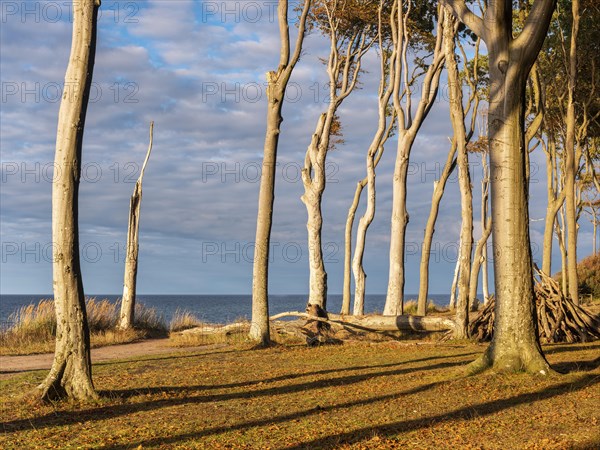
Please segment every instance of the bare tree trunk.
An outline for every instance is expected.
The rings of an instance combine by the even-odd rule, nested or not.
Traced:
[[[569,296],[575,304],[579,304],[578,288],[579,288],[577,269],[577,205],[575,189],[575,177],[577,171],[575,141],[576,118],[575,113],[575,101],[574,97],[577,79],[577,40],[579,28],[579,0],[572,0],[572,7],[573,20],[570,41],[568,88],[568,98],[566,124],[566,142],[564,151],[566,155],[565,168],[565,194],[567,225],[567,264]]]
[[[417,314],[420,316],[425,316],[426,312],[429,282],[429,265],[432,241],[439,210],[439,206],[445,189],[446,183],[450,175],[456,166],[456,142],[453,141],[445,164],[441,174],[440,179],[434,182],[434,186],[430,211],[425,229],[420,262],[420,279],[418,301],[418,309]]]
[[[325,310],[327,298],[327,273],[325,269],[321,242],[322,228],[322,217],[321,210],[322,198],[326,185],[325,163],[330,144],[333,127],[337,119],[336,113],[344,100],[356,87],[361,69],[361,60],[375,40],[368,41],[368,25],[364,29],[354,30],[349,37],[340,29],[343,25],[337,14],[342,6],[334,2],[331,8],[326,7],[330,41],[330,52],[327,62],[327,72],[329,80],[329,107],[320,117],[306,153],[302,176],[304,192],[301,198],[306,207],[308,218],[307,222],[309,267],[309,295],[308,304],[317,305]],[[350,302],[348,293],[345,301]]]
[[[52,202],[53,270],[53,284],[57,324],[55,353],[52,367],[46,378],[38,388],[44,401],[67,397],[80,401],[98,398],[93,385],[90,352],[90,335],[88,326],[79,255],[78,198],[84,128],[95,59],[97,23],[99,0],[73,1],[73,31],[71,52],[65,78],[65,85],[70,90],[69,95],[63,95],[59,112],[55,159],[55,176],[53,181]]]
[[[135,185],[130,201],[127,244],[123,293],[118,327],[122,329],[128,329],[134,326],[134,317],[136,294],[137,272],[138,264],[139,242],[139,221],[142,196],[142,185],[145,169],[151,153],[153,140],[153,132],[154,122],[150,123],[150,142],[140,175]]]
[[[495,329],[491,344],[483,355],[469,366],[473,373],[492,367],[501,371],[516,371],[523,370],[544,375],[550,373],[550,366],[544,357],[538,339],[533,286],[532,259],[529,234],[528,199],[525,162],[524,110],[525,86],[528,74],[539,52],[546,34],[555,4],[553,0],[535,0],[519,35],[513,38],[512,9],[512,0],[497,0],[489,3],[483,19],[475,15],[462,0],[446,0],[456,14],[474,33],[483,38],[488,48],[490,85],[489,129],[492,213],[496,303],[495,310]]]
[[[412,80],[409,79],[409,69],[407,61],[409,38],[408,23],[412,2],[405,4],[396,0],[392,9],[392,36],[397,55],[395,62],[392,98],[395,112],[398,117],[398,143],[396,160],[394,169],[390,243],[388,288],[384,310],[384,315],[399,315],[403,313],[404,291],[404,261],[406,228],[409,218],[406,206],[407,190],[407,176],[410,154],[417,134],[432,106],[436,96],[444,58],[442,47],[442,26],[438,19],[435,48],[422,85],[421,98],[413,117],[411,91]]]
[[[557,196],[558,184],[558,176],[556,162],[556,145],[554,140],[550,138],[547,145],[543,142],[541,143],[546,154],[547,195],[547,208],[545,220],[545,226],[543,240],[543,248],[542,271],[551,276],[551,267],[554,227],[556,221],[556,217],[565,200],[565,192],[564,188]]]
[[[471,270],[469,286],[469,301],[474,310],[475,301],[477,294],[478,281],[480,269],[482,264],[485,264],[485,258],[483,257],[483,253],[492,230],[492,223],[491,218],[487,218],[482,231],[482,235],[476,246]],[[484,301],[487,297],[484,292]]]
[[[331,107],[328,112],[320,116],[315,133],[308,148],[302,175],[305,191],[301,198],[306,207],[308,218],[307,222],[309,267],[309,296],[308,303],[318,305],[325,310],[327,297],[327,275],[324,265],[321,239],[322,229],[322,215],[321,210],[322,196],[326,187],[325,157],[329,141],[329,136],[335,112]]]
[[[559,243],[559,247],[561,254],[561,284],[562,288],[563,296],[568,297],[568,284],[567,261],[567,250],[565,240],[565,214],[564,212],[565,208],[563,204],[559,211],[559,220],[556,221],[556,232]]]
[[[459,241],[458,249],[457,254],[457,260],[455,265],[455,269],[452,282],[451,289],[449,304],[449,309],[453,311],[456,307],[457,290],[461,264],[460,265],[461,259],[461,254],[463,246],[461,241]]]
[[[487,163],[487,152],[482,154],[482,160],[483,176],[482,183],[481,218],[482,227],[485,223],[485,230],[482,234],[482,240],[483,244],[481,250],[482,278],[482,289],[484,300],[484,304],[488,303],[490,296],[489,292],[488,271],[487,243],[491,232],[491,223],[490,226],[490,231],[484,240],[483,236],[487,230],[488,216],[489,184],[490,183],[489,176],[489,169]]]
[[[281,114],[286,88],[292,72],[300,57],[305,33],[305,24],[311,4],[311,0],[305,0],[298,28],[298,34],[293,55],[290,55],[290,45],[288,19],[288,0],[279,0],[278,17],[281,43],[280,56],[280,63],[278,69],[267,73],[267,120],[259,196],[253,269],[252,298],[252,317],[249,338],[266,346],[270,341],[268,305],[268,274],[269,254],[275,184],[275,172],[277,157],[277,152],[281,123],[283,119]]]
[[[358,182],[356,188],[352,203],[350,205],[346,221],[345,230],[344,263],[343,295],[342,302],[341,314],[350,314],[351,294],[351,267],[352,230],[355,217],[359,204],[362,192],[367,182],[367,176],[364,179]]]
[[[452,126],[457,147],[457,159],[461,200],[461,212],[462,220],[460,238],[462,248],[460,252],[459,291],[456,306],[456,323],[455,338],[468,338],[469,308],[469,289],[473,235],[473,221],[472,196],[467,147],[467,140],[464,119],[465,115],[463,105],[462,87],[455,55],[455,35],[457,28],[457,23],[450,12],[444,16],[444,41],[445,61],[447,69],[450,114]]]

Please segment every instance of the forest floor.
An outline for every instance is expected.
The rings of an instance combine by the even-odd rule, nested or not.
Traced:
[[[46,405],[31,401],[27,394],[46,376],[46,370],[25,371],[0,380],[0,419],[3,431],[0,437],[0,448],[99,448],[103,449],[138,448],[267,448],[312,449],[326,448],[495,449],[595,449],[600,447],[600,342],[543,346],[549,362],[562,374],[543,377],[520,374],[484,374],[468,377],[464,375],[463,366],[477,357],[487,346],[468,342],[392,341],[384,342],[347,342],[341,345],[310,348],[297,343],[256,350],[245,343],[213,345],[148,355],[94,362],[94,382],[102,397],[94,404],[61,403]]]

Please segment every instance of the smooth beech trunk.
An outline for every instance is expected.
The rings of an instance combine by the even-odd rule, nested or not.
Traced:
[[[405,3],[396,0],[392,9],[392,39],[398,55],[395,60],[392,98],[395,112],[398,118],[398,145],[393,177],[391,226],[390,241],[388,286],[383,315],[399,315],[403,313],[405,273],[404,265],[406,229],[409,219],[406,203],[407,195],[407,178],[410,154],[417,134],[433,105],[437,94],[440,76],[443,66],[444,55],[442,47],[442,25],[438,19],[436,39],[433,55],[422,84],[421,100],[413,113],[412,106],[411,83],[407,59],[409,38],[408,23],[412,2]]]
[[[564,203],[565,197],[565,193],[564,189],[557,194],[559,187],[559,180],[556,161],[557,157],[556,150],[556,144],[552,137],[550,137],[547,144],[542,141],[542,146],[546,156],[547,195],[547,203],[543,241],[542,272],[551,276],[551,265],[554,230],[558,212]]]
[[[150,141],[146,156],[138,179],[136,182],[130,201],[127,241],[123,293],[118,327],[122,329],[128,329],[133,327],[134,323],[138,263],[139,245],[139,225],[142,196],[142,184],[146,166],[152,150],[154,121],[150,123]]]
[[[447,70],[450,116],[457,149],[457,158],[459,187],[461,198],[461,214],[462,218],[460,238],[461,246],[459,261],[458,295],[455,308],[455,316],[456,324],[455,337],[460,339],[468,337],[469,309],[469,291],[473,234],[473,222],[472,195],[467,148],[467,136],[464,122],[465,114],[463,106],[462,83],[459,76],[459,72],[455,52],[455,37],[457,29],[457,22],[449,10],[444,19],[444,42],[445,62]]]
[[[525,162],[524,108],[525,86],[528,74],[539,52],[546,34],[555,4],[553,0],[535,0],[519,35],[513,38],[512,0],[498,0],[490,2],[483,18],[476,16],[467,6],[463,0],[445,0],[459,18],[474,32],[484,40],[488,48],[490,85],[489,128],[492,219],[496,303],[495,312],[495,329],[491,344],[483,355],[469,367],[473,373],[491,367],[500,371],[525,371],[546,375],[551,370],[544,357],[538,340],[533,285],[532,260],[529,233],[528,196]]]
[[[298,34],[293,55],[290,55],[290,44],[288,20],[288,0],[279,0],[278,11],[278,18],[281,42],[280,57],[280,63],[278,69],[267,73],[267,119],[259,195],[253,268],[252,293],[252,316],[249,337],[262,345],[267,345],[270,341],[268,302],[268,275],[269,253],[275,186],[275,173],[278,143],[282,118],[282,108],[288,82],[294,68],[300,57],[304,38],[306,21],[311,4],[311,0],[305,0],[298,26]]]
[[[422,248],[420,266],[420,276],[417,314],[421,316],[426,315],[429,280],[429,267],[431,248],[436,223],[439,211],[439,206],[444,193],[446,184],[449,177],[456,166],[456,142],[453,141],[445,164],[441,174],[440,179],[434,182],[434,186],[430,211],[426,225]]]
[[[566,120],[566,139],[564,151],[566,156],[565,165],[565,198],[567,225],[567,268],[562,268],[568,272],[568,288],[569,296],[575,304],[579,304],[579,298],[578,291],[579,287],[577,269],[577,214],[578,204],[576,196],[575,179],[580,160],[576,155],[575,135],[576,131],[575,100],[575,93],[577,81],[577,41],[580,17],[579,8],[579,0],[572,0],[572,27],[570,39],[568,78],[568,98]]]
[[[93,383],[90,353],[90,335],[88,326],[79,255],[78,198],[84,128],[95,57],[98,9],[100,1],[91,0],[73,1],[73,30],[71,51],[65,78],[66,90],[61,102],[58,121],[52,199],[53,277],[54,300],[57,320],[55,354],[50,372],[39,388],[44,401],[65,398],[83,401],[97,398]]]

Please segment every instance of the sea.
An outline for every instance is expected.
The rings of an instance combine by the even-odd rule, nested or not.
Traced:
[[[219,324],[224,324],[251,318],[251,295],[138,295],[136,301],[154,309],[168,324],[177,310],[188,311],[204,322]],[[12,326],[11,315],[20,308],[32,304],[36,304],[42,299],[52,299],[53,295],[0,295],[0,328],[6,328]],[[306,304],[307,296],[302,294],[294,295],[269,295],[269,311],[271,315],[288,311],[304,311]],[[365,313],[382,313],[385,302],[385,294],[365,296]],[[342,295],[328,295],[327,310],[336,313],[340,311],[342,302]],[[449,295],[432,295],[428,296],[432,302],[439,306],[447,306],[449,302]],[[86,297],[99,300],[106,299],[115,303],[120,299],[121,295],[90,295]],[[417,294],[405,295],[407,301],[418,298]]]

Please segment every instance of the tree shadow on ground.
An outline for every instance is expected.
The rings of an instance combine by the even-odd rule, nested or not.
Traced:
[[[600,356],[592,360],[582,361],[559,362],[559,363],[552,364],[552,368],[558,372],[562,374],[573,372],[583,372],[592,371],[600,367]]]
[[[585,375],[572,382],[567,382],[538,391],[458,409],[450,412],[418,419],[406,420],[384,425],[364,428],[356,430],[318,438],[311,441],[299,444],[289,449],[330,449],[371,439],[375,435],[382,437],[392,437],[400,433],[426,428],[434,424],[464,419],[468,420],[475,416],[487,416],[520,405],[548,399],[566,393],[580,390],[588,386],[600,383],[600,377],[593,375]],[[435,382],[405,391],[367,399],[353,401],[335,405],[310,409],[290,414],[251,421],[239,424],[210,428],[197,432],[134,442],[130,442],[126,445],[115,445],[102,447],[103,450],[111,450],[152,446],[159,446],[180,443],[230,431],[241,430],[287,422],[310,416],[340,409],[371,404],[409,395],[417,394],[443,384],[445,382]]]
[[[589,345],[563,344],[547,344],[543,346],[543,351],[545,355],[552,354],[567,352],[571,352],[600,349],[600,344],[596,345]]]
[[[167,393],[188,392],[193,389],[196,390],[212,390],[244,387],[290,380],[304,377],[373,369],[381,369],[394,367],[421,362],[452,358],[458,358],[475,355],[475,351],[456,355],[434,356],[398,362],[374,365],[369,365],[326,369],[309,372],[295,373],[277,376],[270,378],[244,381],[217,385],[210,385],[190,387],[188,386],[162,386],[134,389],[110,390],[100,391],[100,395],[109,398],[121,398],[125,399],[139,395],[153,394],[158,393]]]
[[[0,424],[5,432],[14,432],[26,429],[38,429],[78,423],[110,419],[130,414],[155,410],[167,407],[242,399],[255,399],[259,397],[289,394],[339,386],[345,386],[381,377],[450,368],[463,365],[464,361],[458,362],[443,362],[436,364],[424,366],[412,367],[350,375],[332,378],[326,378],[289,385],[237,392],[197,395],[191,394],[203,392],[214,387],[204,385],[162,388],[156,392],[170,392],[179,392],[186,395],[181,397],[144,401],[138,403],[109,405],[91,409],[71,411],[57,411],[35,418],[14,420]],[[394,364],[399,365],[411,364],[413,360]],[[111,391],[104,391],[103,395],[111,395]],[[310,376],[309,373],[301,376]],[[332,369],[334,373],[338,371]]]

